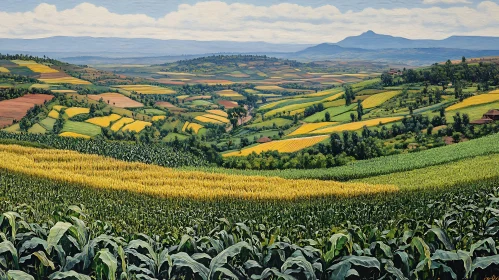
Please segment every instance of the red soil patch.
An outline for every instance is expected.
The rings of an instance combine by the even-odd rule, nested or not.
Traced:
[[[156,82],[167,85],[184,85],[187,83],[180,81],[174,81],[170,79],[162,78],[163,79],[159,79],[153,80]]]
[[[102,93],[104,94],[94,95],[88,95],[89,98],[93,100],[98,101],[102,98],[105,102],[112,106],[120,108],[139,108],[145,106],[141,103],[133,100],[125,96],[118,93]]]
[[[27,114],[28,110],[32,108],[36,105],[41,105],[53,98],[53,96],[44,94],[29,94],[15,99],[0,101],[0,128],[7,126],[12,124],[14,120],[20,120]]]
[[[72,77],[63,72],[59,72],[57,73],[44,73],[40,74],[40,79],[54,79],[68,77]]]
[[[211,96],[203,95],[205,96],[195,96],[184,99],[187,101],[191,101],[205,99],[211,99]]]
[[[172,108],[177,107],[169,102],[156,102],[156,105],[161,107],[168,108]]]
[[[224,100],[219,100],[218,103],[219,104],[223,106],[228,109],[238,107],[238,103],[232,101]]]

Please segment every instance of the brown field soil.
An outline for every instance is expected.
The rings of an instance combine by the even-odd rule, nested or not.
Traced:
[[[180,81],[175,81],[170,79],[162,78],[160,79],[153,80],[156,82],[167,85],[184,85],[187,83]]]
[[[63,72],[59,72],[57,73],[44,73],[40,74],[40,79],[55,79],[59,78],[70,77],[70,76]]]
[[[205,99],[211,99],[211,96],[206,95],[202,96],[195,96],[184,99],[187,101],[191,101]]]
[[[141,103],[133,100],[125,96],[118,93],[102,93],[104,94],[94,95],[88,95],[89,98],[93,100],[98,101],[102,98],[105,102],[112,106],[122,108],[139,108],[145,106]]]
[[[215,85],[219,84],[224,85],[228,85],[233,84],[233,82],[228,80],[197,80],[193,82],[198,83],[211,85]]]
[[[177,107],[175,106],[169,102],[156,102],[156,106],[157,105],[161,107],[168,108],[173,108]]]
[[[223,106],[227,109],[234,108],[234,107],[238,107],[238,104],[236,102],[225,100],[219,100],[218,103],[219,104]]]
[[[13,120],[20,120],[27,114],[28,110],[37,105],[42,105],[46,101],[50,100],[54,97],[50,95],[40,94],[29,94],[15,99],[0,101],[0,129],[7,125],[11,125],[13,122]]]

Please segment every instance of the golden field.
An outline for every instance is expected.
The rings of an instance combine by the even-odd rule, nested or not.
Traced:
[[[289,180],[276,177],[251,176],[220,174],[206,172],[178,170],[152,165],[120,161],[102,156],[81,154],[73,151],[40,149],[11,145],[0,145],[0,155],[4,160],[0,161],[0,168],[10,171],[48,179],[79,184],[92,188],[129,191],[160,197],[181,197],[197,199],[233,198],[254,199],[278,199],[287,200],[328,196],[335,196],[348,197],[373,193],[388,192],[395,192],[399,190],[396,186],[384,185],[371,185],[363,183],[343,183],[331,181],[309,180]]]
[[[228,114],[222,110],[208,110],[205,112],[212,114],[221,116],[227,118],[228,116]]]
[[[134,119],[125,117],[123,118],[122,118],[116,122],[111,126],[111,130],[115,132],[120,130],[123,126],[134,122]]]
[[[72,107],[70,108],[66,108],[64,112],[69,116],[67,117],[71,118],[77,115],[82,114],[87,114],[91,111],[90,110],[89,108]]]
[[[483,94],[481,95],[473,96],[469,98],[463,100],[463,101],[453,105],[447,108],[446,111],[450,111],[459,109],[471,106],[483,104],[490,103],[497,101],[499,101],[499,94]]]
[[[121,129],[124,131],[131,131],[139,133],[140,132],[147,127],[153,125],[149,122],[141,121],[135,121],[135,122],[128,124]]]
[[[292,153],[315,145],[330,137],[327,135],[320,136],[316,136],[310,137],[289,139],[270,142],[243,149],[244,150],[223,154],[224,157],[237,156],[245,156],[249,155],[254,152],[258,154],[267,151],[278,151],[282,153]]]
[[[196,123],[185,122],[183,126],[182,131],[185,132],[189,129],[192,129],[196,134],[198,133],[200,129],[205,128],[201,125]]]
[[[244,97],[240,94],[232,90],[221,90],[223,91],[218,91],[217,94],[218,95],[222,97],[233,98],[242,98]]]
[[[36,73],[42,73],[40,74],[51,73],[58,73],[60,72],[56,70],[49,67],[45,65],[39,64],[29,64],[25,66],[27,67],[32,71]]]
[[[285,89],[279,86],[259,86],[255,87],[256,90],[269,91],[280,91],[285,90]]]
[[[153,123],[155,121],[158,121],[166,119],[166,116],[153,116],[152,119]]]
[[[310,132],[313,134],[328,134],[336,132],[349,131],[353,131],[361,129],[365,126],[370,127],[379,125],[380,123],[385,124],[397,121],[402,119],[404,117],[388,117],[386,118],[381,118],[363,121],[350,123],[339,125],[317,130]]]
[[[98,117],[86,120],[86,122],[91,123],[97,125],[101,127],[108,127],[112,124],[111,123],[116,121],[120,119],[121,117],[121,116],[116,114],[112,114],[108,116]]]
[[[155,86],[147,85],[123,85],[121,86],[115,86],[118,88],[129,91],[134,91],[141,94],[175,94],[176,92],[172,89]]]
[[[325,127],[337,124],[337,122],[320,122],[318,123],[306,123],[301,126],[290,134],[287,136],[301,135],[306,134],[315,130]]]
[[[385,102],[398,95],[402,92],[400,91],[388,91],[370,96],[362,102],[362,106],[366,109],[368,109],[376,107],[381,105]]]
[[[85,85],[91,85],[91,83],[87,81],[72,77],[62,77],[64,78],[60,78],[44,79],[42,78],[38,79],[38,80],[48,84],[66,84]]]
[[[59,112],[55,110],[51,110],[48,115],[48,117],[55,119],[58,119],[59,117]]]
[[[225,123],[229,124],[231,122],[226,118],[218,115],[210,114],[206,114],[201,116],[212,119]]]
[[[64,132],[58,135],[63,137],[78,138],[83,138],[88,139],[92,138],[90,136],[77,133],[73,132]]]
[[[10,71],[6,68],[4,67],[0,67],[0,73],[9,73]]]
[[[223,124],[223,122],[221,121],[210,118],[203,116],[196,116],[194,119],[200,122],[207,123],[219,124]]]

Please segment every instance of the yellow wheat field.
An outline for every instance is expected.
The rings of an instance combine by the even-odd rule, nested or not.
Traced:
[[[321,91],[314,93],[304,95],[304,96],[309,97],[318,97],[327,95],[340,92],[342,91],[341,87],[340,89],[336,88],[334,88],[332,89]],[[343,93],[344,95],[344,92]]]
[[[152,119],[153,122],[162,120],[166,119],[166,116],[153,116]]]
[[[343,183],[331,181],[309,180],[291,180],[275,177],[251,176],[220,174],[206,172],[178,170],[140,163],[131,163],[100,156],[82,154],[72,151],[39,149],[12,145],[0,145],[0,157],[5,160],[0,161],[0,168],[10,171],[49,179],[78,184],[99,189],[122,190],[162,197],[181,197],[197,199],[235,198],[250,199],[275,199],[288,200],[327,196],[335,196],[348,197],[374,193],[395,192],[399,190],[396,186],[384,185],[371,185],[363,183]]]
[[[186,122],[183,126],[182,131],[185,132],[189,129],[192,129],[196,134],[198,133],[200,129],[204,128],[205,127],[199,124],[195,123]]]
[[[388,91],[370,96],[362,102],[362,106],[366,109],[373,108],[381,105],[385,102],[396,96],[403,92],[401,91]]]
[[[217,96],[218,95],[222,97],[231,97],[242,98],[244,97],[240,94],[232,90],[224,90],[217,92]]]
[[[88,139],[92,138],[90,136],[77,133],[71,132],[64,132],[58,135],[64,137],[79,138],[83,138]]]
[[[27,67],[32,71],[36,73],[43,73],[41,74],[48,73],[57,73],[60,71],[51,68],[45,65],[39,64],[29,64],[25,66]]]
[[[10,71],[6,68],[4,67],[0,67],[0,73],[9,73]]]
[[[385,124],[397,121],[402,119],[404,117],[389,117],[385,118],[381,118],[369,120],[358,122],[349,123],[330,127],[316,130],[311,132],[311,134],[323,134],[336,132],[349,131],[353,131],[361,129],[365,126],[369,127],[376,126],[380,124]]]
[[[229,124],[231,122],[226,118],[218,115],[210,114],[206,114],[201,116],[212,119],[225,123]]]
[[[496,89],[496,90],[489,92],[489,94],[499,94],[499,89]],[[0,71],[1,73],[1,69]]]
[[[331,96],[318,101],[306,102],[308,98],[303,98],[304,102],[296,104],[289,105],[279,108],[274,109],[264,114],[265,117],[270,117],[275,115],[279,113],[283,113],[283,111],[286,116],[287,115],[289,111],[289,115],[293,115],[298,114],[304,112],[306,108],[317,104],[322,103],[329,102],[337,99],[344,95],[344,92],[340,92]],[[281,103],[286,101],[288,100],[280,100],[283,102],[277,101]],[[274,107],[278,105],[275,101],[274,103]],[[300,100],[300,98],[296,98],[298,99],[292,99],[295,100]],[[262,105],[261,109],[265,109],[263,107]]]
[[[111,126],[111,130],[117,132],[115,131],[119,131],[123,126],[134,122],[134,119],[125,117],[123,118],[122,118],[116,122]]]
[[[77,115],[82,114],[87,114],[91,111],[90,110],[89,108],[72,107],[70,108],[66,108],[64,112],[69,116],[67,117],[71,118]]]
[[[212,114],[221,116],[227,118],[228,116],[229,115],[225,112],[221,110],[208,110],[205,112]]]
[[[194,119],[200,122],[207,123],[219,124],[223,124],[223,122],[210,118],[209,118],[202,116],[196,116]]]
[[[476,96],[475,96],[465,99],[461,102],[453,105],[447,108],[446,111],[450,111],[459,109],[471,106],[489,103],[491,103],[499,100],[499,94],[484,94]]]
[[[66,84],[85,85],[91,85],[91,83],[87,81],[72,77],[63,77],[63,78],[43,79],[38,79],[38,80],[48,84]]]
[[[51,110],[48,115],[48,117],[55,119],[58,119],[59,117],[59,112],[55,110]]]
[[[153,125],[149,122],[141,121],[136,121],[127,125],[122,128],[123,131],[133,131],[138,133],[145,129],[147,127]]]
[[[321,122],[317,123],[306,123],[301,126],[290,134],[287,136],[301,135],[306,134],[313,131],[324,127],[331,126],[337,124],[337,122]]]
[[[326,99],[321,100],[321,102],[325,102],[332,101],[336,100],[340,98],[344,95],[344,92],[339,92],[341,93],[338,93],[330,97],[324,98]]]
[[[59,105],[55,105],[51,108],[54,110],[58,112],[60,112],[61,108],[62,109],[68,108],[67,107]]]
[[[115,86],[118,88],[129,91],[134,91],[141,94],[175,94],[176,92],[172,89],[155,86],[147,85],[123,85],[121,86]]]
[[[279,86],[259,86],[255,87],[256,90],[269,91],[281,91],[285,90],[285,89]]]
[[[29,60],[30,61],[26,60],[12,60],[10,61],[20,66],[34,65],[37,64],[35,61]]]
[[[224,157],[237,156],[246,156],[254,152],[258,154],[267,151],[278,151],[282,153],[292,153],[315,145],[330,137],[327,135],[323,135],[321,136],[316,136],[310,137],[289,139],[269,142],[267,143],[261,144],[238,151],[225,154],[223,154]]]
[[[116,121],[120,119],[121,117],[121,116],[116,114],[112,114],[108,116],[98,117],[86,120],[86,122],[91,123],[97,125],[101,127],[108,127],[112,124],[111,123]]]

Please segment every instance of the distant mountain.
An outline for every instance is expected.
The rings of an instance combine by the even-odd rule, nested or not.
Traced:
[[[325,60],[356,60],[375,61],[387,63],[405,64],[414,66],[427,65],[437,62],[445,61],[449,59],[454,60],[460,59],[464,56],[469,58],[474,57],[499,56],[499,50],[472,50],[441,48],[416,48],[384,49],[370,49],[348,48],[343,47],[332,44],[320,44],[320,45],[308,48],[302,51],[286,55],[285,57],[304,61]]]
[[[37,55],[48,55],[54,58],[85,56],[96,56],[116,58],[125,57],[141,57],[195,55],[213,53],[242,53],[289,52],[296,52],[313,45],[301,44],[276,44],[259,42],[205,41],[173,40],[112,38],[76,37],[49,37],[51,38],[33,39],[0,39],[0,53],[21,53]]]
[[[480,50],[499,50],[499,37],[464,36],[453,36],[443,40],[413,40],[400,37],[378,34],[372,31],[369,31],[357,36],[348,37],[335,44],[345,48],[358,48],[375,50],[384,49],[396,49],[419,48],[448,48],[457,49]]]

